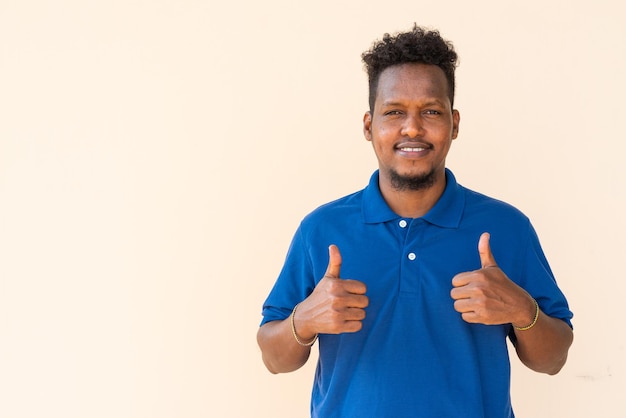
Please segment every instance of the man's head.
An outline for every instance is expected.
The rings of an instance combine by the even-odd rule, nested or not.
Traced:
[[[379,165],[381,189],[403,191],[443,190],[445,186],[445,161],[452,142],[458,136],[460,117],[459,112],[453,108],[454,86],[454,73],[457,56],[449,43],[443,40],[437,32],[424,30],[415,26],[412,31],[391,36],[387,35],[363,55],[370,79],[370,109],[363,117],[363,129],[365,138],[372,143]]]
[[[382,40],[375,42],[371,48],[362,54],[362,59],[365,65],[369,80],[369,101],[370,111],[373,111],[375,102],[380,74],[389,67],[407,63],[419,63],[437,65],[444,73],[448,83],[448,94],[453,107],[455,87],[455,71],[457,60],[457,55],[451,43],[443,39],[437,31],[429,31],[415,25],[412,30],[394,35],[385,34]]]

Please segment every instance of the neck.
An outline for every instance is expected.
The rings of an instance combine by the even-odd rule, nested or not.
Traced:
[[[418,218],[424,216],[436,203],[444,192],[446,185],[445,172],[438,176],[432,185],[426,188],[417,190],[399,189],[395,188],[389,179],[384,176],[381,171],[379,178],[379,185],[382,195],[386,202],[393,211],[401,217],[410,218]]]

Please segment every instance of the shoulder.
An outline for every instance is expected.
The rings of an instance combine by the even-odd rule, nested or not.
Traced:
[[[516,243],[525,246],[533,232],[533,227],[530,219],[520,210],[511,204],[499,199],[463,187],[465,198],[465,205],[461,222],[461,227],[473,229],[476,228],[480,229],[484,232],[492,232],[492,237],[497,236],[508,237],[509,245],[512,245],[511,237],[516,237]]]
[[[321,205],[306,215],[302,221],[302,226],[308,226],[320,223],[339,221],[347,216],[351,216],[360,215],[362,208],[363,189],[361,190]]]
[[[516,219],[524,223],[528,223],[529,221],[528,217],[520,210],[514,206],[504,201],[475,191],[464,187],[460,186],[465,196],[466,203],[465,207],[467,215],[478,215],[487,217],[491,217],[495,216],[500,218],[503,217],[512,220]]]

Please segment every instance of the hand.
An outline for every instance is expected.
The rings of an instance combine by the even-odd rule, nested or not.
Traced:
[[[318,333],[333,334],[359,331],[362,327],[362,321],[365,317],[365,309],[369,302],[366,292],[366,286],[361,281],[341,279],[340,274],[342,259],[338,246],[332,245],[329,248],[329,263],[325,274],[309,297],[299,304],[294,318],[295,326],[298,336],[304,340],[311,339]]]
[[[470,272],[459,273],[452,280],[451,296],[454,300],[454,308],[461,314],[463,319],[470,323],[478,323],[490,325],[511,323],[522,328],[533,321],[536,310],[533,299],[526,291],[509,279],[503,271],[499,268],[491,251],[489,243],[490,235],[484,232],[479,239],[478,248],[481,264],[481,269]]]

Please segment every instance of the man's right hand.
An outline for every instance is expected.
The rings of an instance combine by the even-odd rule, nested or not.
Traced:
[[[336,334],[359,331],[362,327],[362,320],[366,317],[365,309],[370,302],[366,294],[366,285],[360,281],[340,278],[340,271],[342,263],[342,259],[339,249],[336,245],[330,245],[329,250],[329,263],[325,275],[308,298],[301,302],[296,311],[294,321],[297,334],[303,340],[310,340],[317,334]]]

